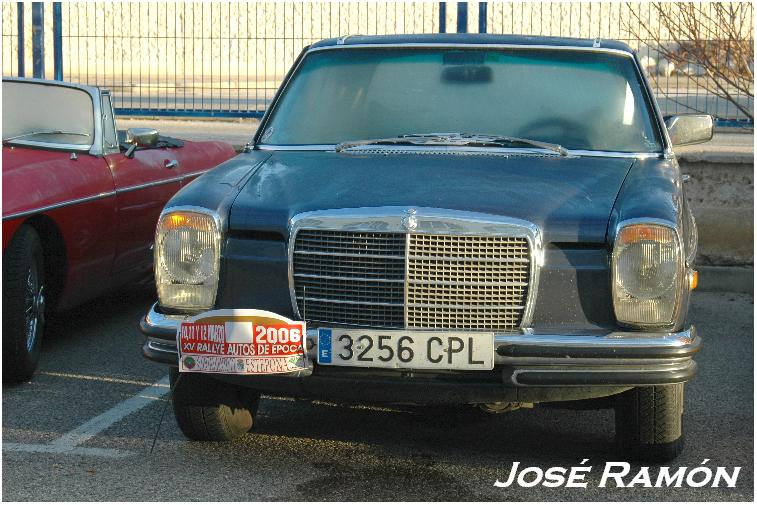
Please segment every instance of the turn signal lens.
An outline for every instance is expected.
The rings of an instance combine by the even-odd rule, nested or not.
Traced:
[[[689,285],[691,291],[697,288],[698,284],[698,271],[694,270],[692,270],[689,281]]]
[[[185,310],[204,310],[213,306],[217,290],[220,258],[220,233],[217,219],[212,214],[199,211],[176,210],[165,213],[160,217],[156,231],[155,248],[155,276],[158,295],[161,306]]]
[[[634,326],[664,326],[672,324],[675,317],[682,278],[682,262],[680,248],[675,230],[665,226],[653,224],[634,224],[622,228],[617,235],[612,255],[613,291],[615,314],[619,322]]]

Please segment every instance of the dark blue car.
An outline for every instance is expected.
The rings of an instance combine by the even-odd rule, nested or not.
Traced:
[[[694,377],[701,339],[687,321],[690,291],[696,286],[696,227],[685,197],[685,184],[671,147],[711,139],[712,118],[698,115],[662,117],[634,52],[615,41],[483,35],[411,36],[356,36],[322,41],[305,48],[286,77],[246,151],[181,190],[164,209],[155,236],[155,274],[159,299],[142,321],[145,357],[170,365],[175,415],[184,435],[196,440],[229,440],[251,430],[260,394],[369,403],[422,404],[471,404],[496,413],[553,401],[616,410],[617,441],[635,457],[668,460],[681,452],[684,383]],[[259,337],[274,342],[300,342],[288,332],[304,320],[307,333],[281,368],[260,366],[265,356],[255,354],[253,322],[264,320]],[[204,343],[201,354],[182,356],[176,338]],[[242,309],[264,310],[245,323]]]

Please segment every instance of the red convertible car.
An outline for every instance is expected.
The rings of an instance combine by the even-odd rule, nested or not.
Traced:
[[[236,154],[231,145],[220,142],[192,142],[163,137],[152,129],[131,129],[124,133],[117,131],[110,92],[98,88],[55,81],[3,78],[2,146],[3,292],[3,382],[20,382],[31,377],[39,360],[46,313],[70,308],[116,287],[145,278],[152,271],[152,246],[157,219],[165,203],[179,189],[206,171]]]

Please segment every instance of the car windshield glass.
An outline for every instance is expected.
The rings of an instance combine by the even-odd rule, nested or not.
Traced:
[[[94,134],[94,115],[92,99],[88,93],[77,88],[28,82],[3,81],[2,137],[12,142],[36,142],[50,144],[63,144],[87,147],[92,145]]]
[[[396,137],[409,134],[448,132],[482,133],[506,137],[518,137],[557,144],[571,150],[595,150],[625,152],[660,152],[660,143],[650,118],[650,110],[632,58],[618,54],[572,50],[409,48],[358,48],[315,51],[307,56],[275,106],[261,138],[262,144],[287,145],[336,144],[353,141]]]

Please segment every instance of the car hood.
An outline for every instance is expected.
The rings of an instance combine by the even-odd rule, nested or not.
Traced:
[[[610,214],[622,184],[634,160],[629,158],[589,157],[566,157],[537,155],[425,154],[364,154],[315,151],[277,151],[260,165],[242,189],[233,204],[229,216],[230,230],[278,232],[287,237],[289,220],[298,213],[318,210],[391,206],[426,207],[477,212],[526,220],[540,226],[545,242],[604,243]]]

